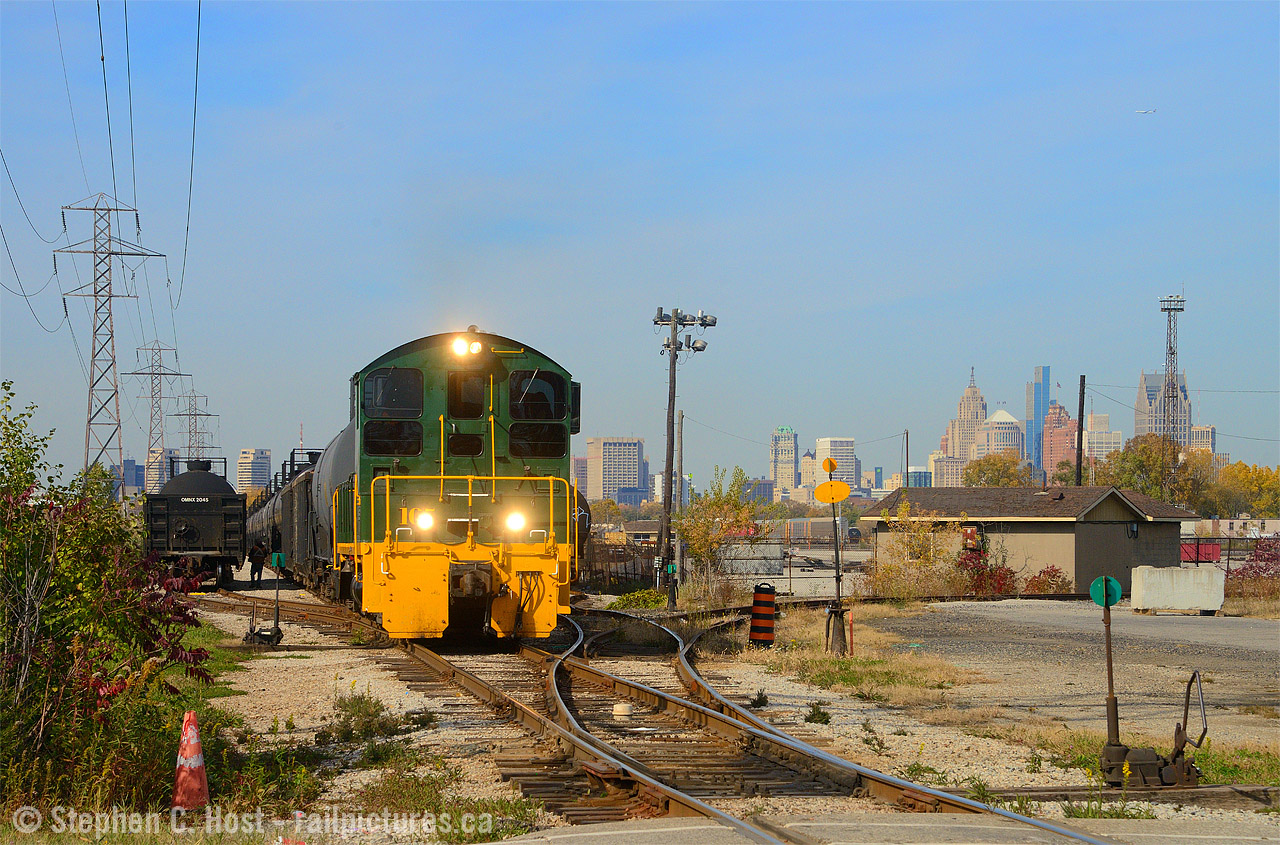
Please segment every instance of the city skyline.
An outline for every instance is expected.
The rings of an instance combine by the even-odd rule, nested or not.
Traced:
[[[911,429],[911,465],[925,465],[973,365],[990,406],[1023,417],[1023,388],[1034,365],[1049,364],[1073,417],[1075,380],[1087,373],[1094,413],[1110,413],[1126,434],[1140,371],[1163,371],[1165,325],[1158,298],[1183,292],[1178,368],[1189,373],[1194,424],[1215,424],[1219,449],[1251,463],[1280,464],[1279,407],[1273,392],[1280,380],[1279,11],[1272,5],[921,5],[476,7],[216,4],[205,9],[189,250],[183,255],[191,135],[194,10],[169,3],[130,6],[137,163],[135,197],[126,120],[113,121],[117,187],[112,188],[95,9],[60,6],[67,83],[49,7],[10,3],[0,21],[0,142],[14,183],[1,186],[0,217],[14,264],[4,263],[0,295],[0,360],[22,403],[39,405],[35,426],[57,429],[50,457],[74,472],[82,461],[86,387],[69,333],[55,328],[63,316],[61,297],[89,267],[60,255],[59,277],[49,280],[52,248],[62,245],[60,207],[103,189],[140,208],[143,244],[170,257],[116,277],[138,300],[121,301],[117,324],[120,370],[138,369],[133,350],[159,334],[217,415],[223,456],[249,444],[287,455],[300,422],[320,447],[346,423],[348,375],[398,343],[475,324],[543,349],[583,382],[583,437],[623,431],[662,449],[666,375],[649,320],[654,305],[704,308],[720,318],[706,353],[679,372],[687,471],[706,480],[715,464],[765,474],[755,446],[781,421],[805,435],[854,434],[865,466],[899,467],[902,429]],[[147,408],[137,380],[121,379],[125,456],[145,456]],[[123,30],[116,9],[103,20],[111,110],[124,109]],[[81,301],[68,302],[82,350],[88,323]],[[780,333],[781,306],[805,317],[792,336]],[[67,103],[73,101],[85,164],[82,172]],[[68,220],[68,240],[89,237],[83,221]],[[1052,309],[1070,291],[1075,309]],[[171,427],[165,446],[185,444]]]

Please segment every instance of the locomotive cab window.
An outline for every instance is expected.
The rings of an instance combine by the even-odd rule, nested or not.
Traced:
[[[510,415],[513,420],[563,420],[567,414],[566,385],[564,378],[556,373],[537,370],[519,370],[512,372],[509,382]]]
[[[479,419],[484,415],[486,404],[485,398],[486,378],[485,373],[451,372],[448,378],[448,416],[454,419]]]
[[[514,458],[563,458],[567,453],[568,435],[564,424],[548,423],[534,423],[523,422],[510,424],[509,433],[509,453]]]
[[[422,450],[423,430],[421,423],[416,421],[371,420],[365,424],[363,431],[364,452],[369,455],[403,457],[420,455]]]
[[[365,375],[363,389],[363,405],[365,416],[372,418],[397,419],[412,419],[421,416],[424,402],[423,374],[419,369],[391,367],[374,370]]]

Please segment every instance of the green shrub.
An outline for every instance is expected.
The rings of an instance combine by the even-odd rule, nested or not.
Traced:
[[[667,607],[667,594],[651,589],[643,589],[622,595],[608,605],[607,609],[614,610],[645,609],[663,609]]]

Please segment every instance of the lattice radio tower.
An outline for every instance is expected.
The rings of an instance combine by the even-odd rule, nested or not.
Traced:
[[[1180,295],[1164,297],[1160,301],[1160,308],[1167,318],[1166,360],[1162,407],[1162,433],[1166,440],[1183,444],[1183,438],[1175,434],[1175,425],[1179,433],[1182,429],[1180,421],[1177,380],[1177,315],[1185,310],[1185,299]],[[1169,477],[1173,461],[1166,459],[1164,453],[1169,447],[1167,442],[1162,448],[1162,485],[1167,494]],[[1176,454],[1172,457],[1176,460]]]
[[[63,211],[81,210],[94,212],[94,229],[92,238],[54,251],[56,272],[56,253],[92,254],[94,264],[94,280],[73,290],[66,295],[94,297],[84,464],[85,470],[105,459],[112,466],[123,466],[121,424],[112,299],[135,297],[113,293],[112,284],[112,263],[116,257],[160,258],[161,254],[114,237],[111,233],[111,213],[127,212],[137,214],[136,209],[121,205],[103,192],[69,206],[63,206]]]
[[[146,353],[148,364],[146,369],[125,373],[130,376],[149,377],[150,421],[146,469],[146,493],[157,493],[167,473],[167,467],[162,466],[165,460],[164,445],[164,432],[163,389],[164,379],[189,375],[166,367],[163,359],[166,352],[176,351],[156,340],[137,349],[137,353]],[[153,468],[153,464],[158,462],[161,466]]]

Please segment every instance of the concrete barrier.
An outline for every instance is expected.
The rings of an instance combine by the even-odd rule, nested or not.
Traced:
[[[1132,573],[1131,607],[1138,612],[1173,611],[1215,613],[1220,611],[1224,603],[1225,573],[1212,564],[1198,567],[1161,567],[1143,566],[1135,568]]]

